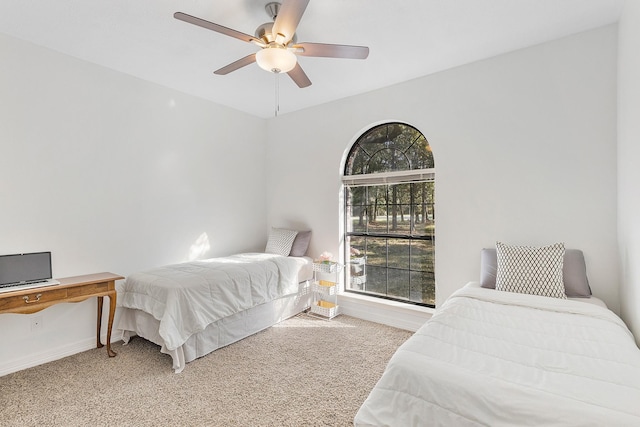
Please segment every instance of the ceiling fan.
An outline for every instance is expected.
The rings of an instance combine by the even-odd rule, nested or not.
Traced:
[[[262,68],[269,72],[276,73],[286,72],[300,88],[311,86],[311,82],[297,60],[297,56],[325,57],[359,59],[366,59],[369,53],[369,48],[362,46],[342,45],[304,42],[297,44],[296,29],[310,0],[283,0],[282,3],[276,2],[270,2],[264,7],[273,21],[260,25],[253,36],[180,12],[174,14],[174,18],[247,42],[252,43],[261,48],[258,52],[249,55],[223,67],[215,71],[214,74],[225,75],[255,62]]]

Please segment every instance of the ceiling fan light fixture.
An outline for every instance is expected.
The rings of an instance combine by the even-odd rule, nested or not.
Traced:
[[[286,73],[293,69],[297,63],[297,58],[295,54],[283,46],[275,45],[271,45],[262,49],[256,53],[256,63],[264,70],[274,73]]]

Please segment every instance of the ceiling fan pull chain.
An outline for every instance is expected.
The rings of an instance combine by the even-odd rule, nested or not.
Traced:
[[[279,102],[279,73],[274,73],[275,75],[275,118],[276,116],[277,118],[280,107]]]

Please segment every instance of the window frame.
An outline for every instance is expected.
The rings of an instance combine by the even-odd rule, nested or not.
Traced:
[[[430,250],[434,253],[430,259],[435,260],[435,167],[422,169],[412,169],[408,160],[409,168],[382,172],[348,174],[349,170],[355,163],[357,159],[352,158],[358,154],[356,147],[374,131],[379,130],[380,126],[399,125],[409,127],[420,135],[415,139],[423,138],[429,152],[431,150],[426,138],[416,127],[400,122],[387,122],[373,127],[363,132],[355,141],[349,151],[345,161],[342,179],[342,190],[344,195],[343,208],[344,229],[343,227],[344,262],[347,267],[344,271],[345,292],[358,294],[410,304],[435,308],[435,261],[428,270],[411,270],[411,263],[413,258],[412,251],[415,247],[412,242],[431,240]],[[392,233],[387,225],[387,232],[370,232],[367,225],[364,231],[360,230],[354,231],[351,222],[353,218],[351,214],[353,207],[350,203],[351,189],[359,187],[365,187],[386,186],[386,214],[389,219],[389,195],[391,186],[402,184],[415,184],[424,182],[431,183],[431,211],[433,218],[433,233],[412,234],[414,227],[413,222],[416,203],[409,202],[409,233]],[[385,267],[373,266],[365,268],[385,268],[385,293],[373,292],[364,290],[352,289],[349,281],[350,276],[351,257],[351,237],[361,238],[366,242],[370,239],[385,239]],[[431,277],[433,284],[433,296],[432,303],[411,300],[411,278],[413,273],[424,274]],[[408,268],[391,267],[389,261],[389,239],[406,240],[408,244]],[[403,271],[409,278],[408,298],[393,295],[389,295],[389,270]],[[369,196],[365,192],[364,205],[366,212]],[[409,186],[410,199],[413,200],[414,186]],[[368,165],[361,165],[362,169],[370,170]],[[395,149],[391,141],[387,141],[391,149]],[[427,221],[423,211],[423,221]],[[366,278],[363,285],[366,290]],[[431,163],[433,164],[432,152]]]

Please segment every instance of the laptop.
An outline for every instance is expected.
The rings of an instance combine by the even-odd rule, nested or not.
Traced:
[[[51,256],[51,252],[38,252],[34,253],[3,255],[0,256],[0,293],[5,292],[56,285],[60,283],[59,281],[52,279]]]

